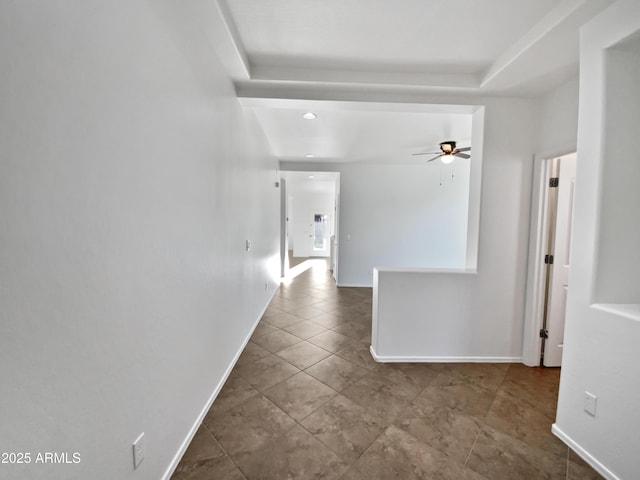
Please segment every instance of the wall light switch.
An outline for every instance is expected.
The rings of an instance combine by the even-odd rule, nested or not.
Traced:
[[[139,436],[134,442],[132,446],[133,448],[133,456],[134,470],[137,469],[144,459],[144,432],[139,435]]]
[[[247,252],[251,250],[251,242],[250,240],[246,240],[245,247],[245,248]]]
[[[591,415],[595,417],[596,415],[597,397],[586,390],[584,393],[584,410]]]

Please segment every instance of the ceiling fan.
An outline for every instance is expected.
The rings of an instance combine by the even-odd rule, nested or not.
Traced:
[[[451,163],[455,157],[465,158],[466,159],[470,158],[470,155],[461,152],[466,152],[471,150],[471,147],[456,148],[456,141],[446,141],[439,144],[441,153],[436,152],[432,152],[416,153],[412,155],[437,155],[426,162],[428,163],[440,158],[443,163]]]

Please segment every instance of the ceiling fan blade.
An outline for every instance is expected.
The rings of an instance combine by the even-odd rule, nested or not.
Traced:
[[[423,152],[419,153],[413,153],[412,155],[416,156],[419,155],[435,155],[441,153],[439,152]]]
[[[467,154],[463,153],[454,153],[453,155],[458,157],[467,159],[471,158],[471,156]]]
[[[470,151],[471,149],[471,147],[462,147],[464,148],[459,148],[455,150],[458,152],[463,152]]]
[[[445,154],[441,154],[439,155],[438,155],[428,160],[427,160],[426,164],[427,163],[431,162],[443,156]]]

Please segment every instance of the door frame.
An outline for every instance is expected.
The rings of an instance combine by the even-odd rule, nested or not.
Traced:
[[[280,218],[280,263],[281,277],[285,277],[289,269],[288,254],[289,245],[286,239],[288,234],[291,234],[290,228],[291,224],[289,220],[291,213],[289,210],[289,191],[293,180],[289,181],[288,174],[302,174],[306,175],[315,174],[330,174],[335,175],[334,210],[331,214],[333,224],[335,247],[335,267],[333,273],[333,277],[337,281],[339,258],[339,231],[340,197],[341,172],[334,170],[329,170],[325,171],[316,169],[302,170],[297,169],[293,170],[284,169],[279,171],[280,175],[280,186],[282,187],[280,195],[280,209],[281,213]]]
[[[279,178],[280,194],[280,278],[285,277],[289,269],[288,246],[289,223],[288,214],[289,216],[287,197],[288,193],[287,186],[287,179],[282,176]]]
[[[577,168],[577,153],[559,157],[554,163],[554,171],[553,176],[558,178],[557,188],[551,188],[550,197],[553,201],[548,214],[550,229],[548,253],[553,255],[553,260],[547,267],[547,285],[546,316],[544,326],[547,334],[543,341],[542,356],[542,365],[548,367],[559,367],[562,363],[566,314],[566,303],[569,292],[569,284],[568,280],[570,268],[575,181],[575,176]]]
[[[548,182],[550,177],[553,159],[568,155],[576,152],[576,145],[572,144],[556,150],[536,155],[533,162],[531,202],[529,237],[528,262],[524,324],[523,332],[522,363],[528,366],[540,366],[541,362],[542,340],[540,336],[540,331],[543,327],[546,291],[546,266],[544,262],[549,232],[548,218],[549,196]]]

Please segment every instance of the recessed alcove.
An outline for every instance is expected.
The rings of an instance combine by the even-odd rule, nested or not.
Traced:
[[[599,207],[599,235],[597,247],[597,271],[593,300],[598,304],[607,304],[609,310],[617,304],[629,306],[640,304],[640,283],[637,276],[640,271],[640,216],[638,212],[640,205],[640,138],[637,127],[640,122],[640,34],[638,31],[605,51],[604,120]]]

